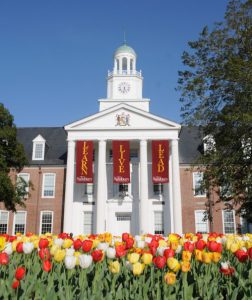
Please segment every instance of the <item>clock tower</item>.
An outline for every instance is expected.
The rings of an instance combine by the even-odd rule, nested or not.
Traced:
[[[132,48],[125,43],[115,50],[114,55],[114,65],[112,71],[108,71],[107,82],[107,99],[99,99],[100,105],[100,111],[122,102],[124,102],[128,104],[142,109],[149,112],[149,99],[143,99],[142,96],[143,83],[143,79],[141,71],[136,71],[136,61],[137,55],[133,48]]]

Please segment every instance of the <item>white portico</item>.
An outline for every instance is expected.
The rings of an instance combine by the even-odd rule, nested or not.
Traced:
[[[180,184],[178,146],[178,136],[180,129],[180,125],[149,113],[149,99],[142,99],[142,89],[143,79],[141,73],[136,70],[136,52],[125,44],[116,50],[114,57],[114,66],[113,71],[108,73],[107,82],[107,98],[99,100],[99,112],[83,119],[66,126],[68,147],[64,217],[64,231],[76,234],[87,233],[100,233],[108,231],[114,234],[120,234],[127,231],[133,234],[144,233],[166,233],[173,232],[182,233],[182,222]],[[93,184],[75,183],[76,142],[82,140],[94,141],[94,149],[93,166],[94,180]],[[169,167],[169,183],[153,185],[151,173],[152,162],[151,149],[152,140],[168,140],[170,148]],[[123,140],[130,142],[130,184],[113,184],[113,168],[112,141]]]

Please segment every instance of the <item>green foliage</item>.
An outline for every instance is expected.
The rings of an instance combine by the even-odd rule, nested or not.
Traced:
[[[27,185],[23,182],[20,182],[18,186],[13,183],[9,175],[11,169],[19,173],[27,162],[27,161],[23,147],[17,140],[17,130],[15,125],[13,122],[13,117],[1,102],[0,105],[0,201],[4,202],[7,209],[14,211],[17,204],[24,205],[24,197],[26,193],[25,189]]]
[[[215,144],[212,150],[202,155],[196,163],[205,165],[203,185],[208,191],[217,187],[222,187],[219,191],[220,200],[225,202],[228,208],[235,208],[238,214],[244,215],[248,220],[252,221],[252,1],[231,0],[228,4],[225,17],[223,22],[215,24],[211,31],[206,26],[200,34],[198,40],[188,43],[191,50],[183,52],[182,59],[185,69],[179,72],[178,88],[181,92],[182,116],[185,124],[198,126],[202,128],[203,135],[213,137]]]

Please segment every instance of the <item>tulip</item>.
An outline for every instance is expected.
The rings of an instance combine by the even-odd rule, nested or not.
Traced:
[[[66,251],[66,256],[73,256],[75,252],[74,248],[69,248],[65,249]]]
[[[224,275],[231,276],[235,271],[236,270],[232,267],[231,267],[229,262],[225,262],[221,263],[221,265],[220,272],[224,274]]]
[[[64,239],[62,246],[64,249],[69,248],[73,245],[73,241],[72,240],[67,238],[68,239]]]
[[[130,237],[129,234],[130,233],[123,233],[122,235],[122,239],[125,243],[126,241],[126,240]]]
[[[5,244],[4,252],[9,255],[11,255],[13,253],[12,244],[10,243],[6,243],[8,244]]]
[[[91,255],[85,254],[80,255],[78,256],[79,262],[79,264],[82,269],[86,269],[90,267],[93,261],[93,257]]]
[[[60,262],[64,260],[66,253],[66,251],[62,249],[57,249],[54,255],[54,258],[56,262]]]
[[[188,241],[189,242],[185,242],[184,245],[184,250],[191,252],[193,252],[193,251],[195,247],[194,243],[192,243]]]
[[[175,274],[171,272],[167,272],[164,277],[165,282],[169,285],[173,285],[176,281],[176,276]]]
[[[60,247],[63,245],[64,240],[61,238],[58,238],[54,239],[54,245],[56,245]]]
[[[207,264],[210,264],[212,259],[212,253],[207,252],[203,252],[202,255],[202,261]]]
[[[34,247],[34,244],[30,242],[26,242],[24,243],[23,244],[23,251],[25,254],[29,254],[33,251]]]
[[[85,252],[90,252],[90,249],[91,251],[93,245],[93,241],[91,240],[84,240],[82,244],[82,250]]]
[[[124,245],[119,245],[115,247],[116,253],[116,257],[121,257],[125,256],[127,252]]]
[[[206,246],[206,242],[203,240],[201,239],[197,241],[196,244],[196,249],[201,250],[203,250]]]
[[[191,266],[189,261],[182,261],[181,264],[181,270],[182,272],[186,272],[190,271],[190,268]]]
[[[114,273],[119,273],[120,271],[120,263],[117,261],[111,261],[109,264],[109,269],[112,273],[116,274]]]
[[[23,279],[24,275],[25,277],[26,269],[23,267],[18,267],[16,270],[15,274],[15,278],[18,280],[19,280]]]
[[[102,242],[98,244],[97,249],[99,249],[103,251],[107,251],[106,250],[109,246],[109,244],[104,242]]]
[[[149,248],[153,247],[158,248],[159,246],[159,242],[157,240],[153,239],[152,239],[148,246],[149,246]]]
[[[9,257],[7,253],[3,252],[4,253],[0,253],[0,265],[7,265],[9,262]]]
[[[166,263],[166,258],[163,256],[156,256],[158,257],[154,257],[153,262],[156,267],[160,269],[163,269],[165,267]]]
[[[185,261],[190,261],[192,256],[192,253],[188,251],[185,251],[185,249],[182,253],[182,260]]]
[[[141,258],[142,262],[146,265],[148,265],[152,263],[153,258],[152,254],[148,253],[144,253]]]
[[[213,252],[212,255],[212,260],[214,263],[218,263],[220,261],[221,257],[221,253],[217,252]]]
[[[125,243],[126,249],[131,249],[134,245],[134,239],[132,238],[127,238],[125,242],[126,244]]]
[[[154,256],[156,255],[157,249],[156,247],[152,246],[150,246],[149,249],[150,253]]]
[[[160,247],[160,245],[157,249],[157,254],[161,256],[164,256],[164,251],[168,248],[164,247]]]
[[[2,251],[5,247],[5,241],[6,241],[5,237],[1,236],[0,237],[0,251]]]
[[[249,258],[250,258],[251,261],[252,259],[252,247],[247,250]]]
[[[82,241],[79,239],[78,239],[74,241],[73,244],[75,250],[78,251],[82,246]]]
[[[75,256],[65,256],[64,262],[67,269],[70,269],[68,270],[74,269],[74,268],[76,264],[76,260],[77,260]]]
[[[245,262],[248,258],[249,257],[247,252],[241,249],[237,250],[237,252],[236,250],[235,255],[240,262]]]
[[[49,243],[48,239],[44,238],[41,238],[39,241],[39,247],[40,249],[45,248],[47,248],[49,244]]]
[[[137,276],[142,274],[144,270],[145,265],[140,263],[141,262],[138,262],[134,264],[133,263],[132,268],[133,274]]]
[[[99,249],[95,250],[91,253],[91,254],[93,258],[94,263],[95,262],[98,262],[103,260],[104,255],[102,250],[97,250]]]
[[[51,270],[52,266],[51,262],[49,260],[45,260],[44,262],[43,260],[43,269],[45,272],[49,272]]]
[[[12,288],[15,289],[17,289],[19,287],[20,283],[20,281],[19,280],[15,280],[12,284]]]
[[[166,258],[167,259],[170,257],[174,257],[175,255],[175,251],[172,249],[169,248],[164,250],[164,255]]]
[[[195,257],[197,261],[202,261],[202,255],[203,251],[196,249],[195,252]]]
[[[175,272],[179,271],[180,267],[180,264],[177,259],[173,258],[173,257],[169,258],[168,257],[167,264],[167,265],[171,271],[172,270],[174,272]]]
[[[16,252],[21,253],[23,253],[23,242],[18,242],[16,245]]]
[[[116,255],[116,251],[115,248],[109,247],[106,249],[106,254],[108,258],[113,259],[114,259]]]
[[[143,249],[145,246],[145,241],[141,240],[137,240],[136,242],[137,248]]]
[[[50,253],[53,257],[57,251],[58,250],[61,248],[57,245],[55,243],[50,249]]]
[[[130,253],[132,254],[128,254],[128,261],[132,264],[133,264],[139,261],[140,255],[137,253]]]
[[[230,251],[233,253],[235,253],[238,249],[239,251],[239,244],[237,242],[233,242],[230,247]]]

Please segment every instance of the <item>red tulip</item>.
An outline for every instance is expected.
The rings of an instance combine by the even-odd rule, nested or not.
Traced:
[[[201,239],[197,241],[196,244],[196,249],[201,250],[203,250],[206,246],[206,242],[203,240]]]
[[[49,241],[47,239],[43,238],[41,238],[39,242],[39,247],[40,249],[47,248],[49,244]]]
[[[228,267],[230,268],[225,269],[227,268],[220,268],[220,272],[224,274],[224,275],[231,276],[235,271],[236,270],[232,267]]]
[[[222,244],[215,241],[211,241],[207,243],[207,248],[208,246],[209,251],[213,252],[217,252],[221,253],[222,251]]]
[[[23,279],[23,278],[25,275],[26,271],[24,267],[18,267],[16,270],[15,277],[18,281],[19,280]]]
[[[165,249],[163,255],[164,253],[164,255],[166,258],[167,259],[171,257],[174,257],[175,255],[175,251],[172,249]]]
[[[82,246],[82,241],[79,239],[78,239],[74,241],[73,244],[74,248],[76,251],[80,249]]]
[[[198,239],[198,240],[202,239],[203,235],[200,233],[196,233],[196,235]]]
[[[157,268],[162,269],[165,267],[167,259],[165,258],[167,257],[162,256],[158,256],[153,258],[153,262]]]
[[[235,256],[237,257],[240,262],[245,262],[248,258],[248,253],[245,251],[240,249],[235,252]]]
[[[150,253],[154,256],[156,254],[157,250],[158,249],[154,246],[149,246]]]
[[[247,250],[249,258],[252,260],[252,247]]]
[[[95,250],[91,253],[92,258],[93,256],[93,261],[96,262],[98,262],[102,260],[103,258],[103,254],[102,250],[97,250],[99,249]]]
[[[39,256],[41,260],[49,260],[51,256],[50,253],[49,249],[47,248],[43,248],[39,250]]]
[[[115,247],[116,253],[116,257],[121,257],[125,256],[127,252],[124,245],[119,245]]]
[[[19,287],[20,283],[20,281],[16,280],[12,283],[12,288],[15,289],[17,289]]]
[[[93,241],[91,240],[84,240],[82,244],[82,248],[84,252],[88,252],[92,249]]]
[[[60,233],[59,235],[58,233],[58,238],[65,239],[69,238],[70,236],[66,233]]]
[[[159,244],[157,240],[153,239],[152,239],[148,246],[149,246],[149,248],[153,247],[158,248]]]
[[[51,262],[49,260],[45,260],[43,263],[43,269],[45,272],[49,272],[51,270],[52,266]]]
[[[19,253],[23,253],[23,242],[18,242],[16,246],[16,251]]]
[[[125,243],[126,243],[125,247],[126,245],[126,249],[131,249],[133,247],[134,243],[134,239],[133,238],[130,238],[126,239]]]
[[[195,244],[188,241],[184,243],[184,250],[186,251],[193,252],[195,245]]]
[[[123,233],[122,235],[122,239],[125,243],[126,241],[126,240],[130,237],[129,234],[130,233]]]
[[[7,253],[0,253],[0,265],[7,265],[9,262],[9,257]]]
[[[9,242],[11,242],[11,243],[18,238],[15,236],[9,236]]]

